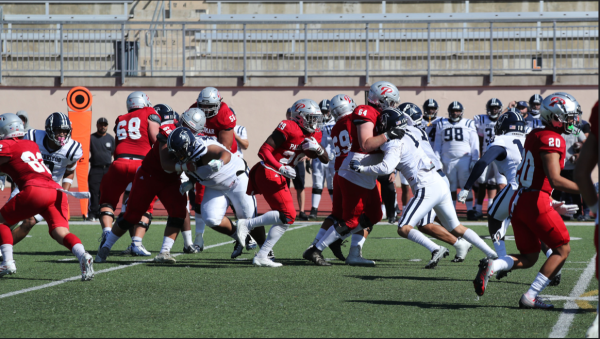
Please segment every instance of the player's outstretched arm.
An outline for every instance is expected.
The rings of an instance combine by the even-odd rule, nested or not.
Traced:
[[[576,183],[565,178],[560,175],[561,170],[560,165],[560,154],[553,152],[541,152],[540,155],[544,170],[547,177],[552,188],[566,193],[579,194],[579,189]]]
[[[151,145],[154,145],[157,139],[157,136],[159,132],[160,127],[160,123],[150,119],[149,117],[148,122],[148,136]]]
[[[63,189],[68,191],[69,190],[71,186],[75,175],[75,171],[73,169],[72,171],[68,170],[66,171],[65,171],[62,182],[62,187]]]
[[[378,164],[369,166],[365,166],[360,169],[359,172],[362,173],[380,176],[384,175],[388,175],[395,172],[396,167],[399,163],[401,159],[401,149],[398,147],[391,147],[385,151],[384,157],[382,162]]]
[[[488,149],[481,159],[476,162],[464,187],[465,190],[470,190],[476,181],[481,175],[490,163],[491,164],[494,160],[504,160],[507,155],[506,149],[502,147],[498,146],[493,146]]]
[[[234,136],[238,144],[241,148],[243,150],[247,150],[249,146],[249,141],[248,139],[244,139],[240,136],[238,134],[234,133]]]
[[[369,153],[377,150],[381,146],[388,140],[384,134],[377,136],[373,136],[374,123],[370,122],[363,122],[357,126],[357,131],[359,143],[362,151]]]
[[[219,132],[218,137],[218,142],[222,144],[226,148],[229,150],[231,149],[233,142],[235,138],[233,129],[226,129],[228,130],[223,130]]]
[[[598,160],[598,142],[596,137],[594,134],[590,133],[580,152],[580,155],[575,168],[574,177],[583,198],[587,205],[597,213],[597,208],[598,198],[594,186],[593,180],[591,175],[593,170],[597,164]]]

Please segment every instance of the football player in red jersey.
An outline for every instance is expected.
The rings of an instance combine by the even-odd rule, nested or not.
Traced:
[[[576,165],[574,177],[580,189],[583,199],[590,208],[596,215],[596,226],[594,238],[594,244],[598,253],[598,197],[594,185],[594,181],[591,174],[598,163],[598,133],[599,129],[598,122],[598,100],[593,108],[589,121],[591,129],[590,133],[582,148],[578,161]],[[587,338],[598,338],[598,313],[592,325],[588,330],[586,334]],[[596,277],[598,280],[598,256],[596,253]]]
[[[154,261],[164,263],[175,263],[175,259],[169,253],[179,232],[189,231],[189,235],[184,243],[184,253],[198,253],[200,249],[194,247],[191,241],[190,220],[186,207],[187,199],[185,194],[181,194],[179,188],[181,183],[180,178],[183,167],[177,165],[177,161],[167,148],[167,139],[170,133],[177,128],[171,119],[171,124],[161,125],[154,145],[142,162],[141,167],[137,170],[129,198],[128,207],[124,215],[117,218],[115,224],[97,255],[96,262],[105,262],[114,243],[124,234],[138,223],[154,199],[158,197],[165,207],[168,217],[164,235],[163,248]],[[199,108],[191,108],[182,115],[182,126],[191,130],[197,135],[204,125],[204,114]],[[135,232],[141,244],[143,233]]]
[[[114,161],[110,166],[108,171],[102,179],[101,185],[100,208],[100,221],[103,231],[99,251],[103,246],[107,236],[111,230],[114,219],[114,211],[120,197],[124,192],[129,184],[134,180],[136,171],[156,140],[160,125],[160,117],[153,108],[148,97],[145,93],[137,91],[130,94],[127,99],[127,114],[121,115],[115,120],[116,146],[114,157]],[[141,252],[147,255],[145,249],[140,248]],[[131,249],[136,252],[136,246]]]
[[[562,267],[570,252],[569,233],[560,215],[553,207],[552,190],[556,189],[566,193],[580,194],[577,184],[561,176],[560,173],[564,166],[566,151],[564,138],[560,135],[573,133],[576,123],[580,121],[581,107],[573,96],[559,91],[548,96],[543,100],[540,112],[545,129],[535,129],[527,136],[523,150],[523,160],[517,170],[517,180],[520,186],[511,199],[511,217],[516,245],[521,254],[503,256],[495,260],[489,259],[482,259],[479,266],[479,271],[474,281],[475,292],[480,296],[484,294],[490,276],[499,271],[530,268],[537,262],[542,242],[552,249],[553,253],[544,263],[528,291],[521,296],[519,303],[520,308],[531,308],[550,309],[554,307],[538,296],[549,284]]]
[[[366,165],[371,165],[382,161],[384,155],[377,149],[388,140],[403,138],[405,131],[400,128],[394,128],[385,133],[375,136],[375,127],[380,113],[386,108],[399,106],[399,91],[392,83],[381,81],[371,85],[368,96],[369,105],[361,105],[355,108],[349,119],[352,123],[348,130],[350,137],[350,149],[338,172],[338,181],[333,185],[340,188],[342,200],[342,219],[334,221],[334,227],[329,228],[313,248],[309,248],[303,256],[318,265],[329,266],[321,254],[322,250],[334,242],[352,235],[352,243],[346,263],[350,265],[374,266],[376,262],[362,258],[362,246],[365,240],[364,235],[382,218],[381,203],[381,195],[372,177],[352,171],[349,166],[351,160],[361,161]]]
[[[281,122],[271,135],[261,147],[258,155],[262,161],[252,168],[248,185],[247,193],[253,195],[262,193],[272,210],[256,218],[237,220],[237,231],[238,239],[245,239],[248,232],[257,227],[272,225],[266,240],[253,261],[253,265],[267,267],[278,267],[283,265],[270,260],[268,256],[273,247],[290,225],[295,221],[296,213],[291,194],[284,177],[292,178],[296,176],[294,166],[306,156],[317,158],[326,165],[329,161],[328,155],[320,145],[322,134],[318,127],[322,119],[322,113],[317,103],[309,99],[300,99],[291,108],[292,118]]]
[[[0,267],[0,276],[17,273],[13,254],[13,238],[9,226],[38,214],[42,215],[48,224],[50,236],[60,244],[68,248],[79,259],[83,282],[94,278],[93,259],[85,250],[79,238],[70,232],[67,218],[68,210],[67,195],[60,185],[53,181],[51,172],[45,165],[38,146],[35,142],[23,139],[25,132],[22,120],[16,115],[11,113],[7,113],[0,116],[0,171],[10,176],[21,191],[0,209],[0,248],[4,259]]]

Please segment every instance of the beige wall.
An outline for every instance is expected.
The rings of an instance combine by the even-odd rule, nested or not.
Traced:
[[[363,104],[365,88],[355,87],[351,88],[321,88],[313,89],[291,88],[221,88],[220,90],[225,102],[234,108],[238,116],[238,123],[247,127],[251,146],[244,154],[250,166],[254,165],[258,160],[257,153],[261,145],[274,129],[280,120],[284,119],[285,110],[297,100],[307,98],[317,101],[342,93],[352,96],[358,104]],[[538,93],[544,96],[557,91],[566,91],[575,96],[582,106],[585,120],[589,117],[591,108],[598,98],[598,86],[576,87],[567,87],[553,86],[538,88],[519,87],[515,88],[492,88],[488,87],[474,88],[400,88],[402,102],[413,102],[420,105],[428,98],[435,98],[441,106],[440,114],[445,116],[446,108],[452,100],[458,100],[466,107],[465,116],[471,118],[476,115],[485,113],[485,103],[492,97],[498,97],[505,105],[512,100],[528,100],[531,95]],[[45,118],[54,111],[67,112],[65,98],[69,88],[0,88],[0,101],[3,105],[1,113],[27,110],[33,128],[43,129]],[[112,135],[113,122],[117,116],[126,112],[125,101],[128,94],[135,89],[91,88],[94,97],[93,110],[93,132],[95,128],[95,121],[101,117],[105,117],[110,121],[109,129]],[[201,88],[179,88],[147,89],[139,88],[148,94],[153,104],[166,103],[181,113],[194,102]]]

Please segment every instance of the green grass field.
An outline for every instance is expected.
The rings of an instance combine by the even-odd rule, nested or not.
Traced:
[[[518,308],[518,299],[527,289],[543,260],[534,269],[509,273],[508,279],[498,282],[492,278],[485,296],[477,299],[472,284],[482,253],[475,248],[463,263],[450,263],[455,250],[433,270],[423,269],[430,256],[425,249],[407,240],[400,240],[393,225],[377,225],[364,246],[364,257],[378,261],[375,268],[348,267],[335,259],[333,267],[318,267],[300,258],[318,230],[319,225],[294,225],[275,247],[275,254],[284,267],[272,269],[252,267],[251,262],[254,253],[246,253],[236,260],[229,259],[232,248],[229,239],[207,228],[205,236],[206,246],[216,245],[199,254],[178,256],[176,265],[132,264],[147,258],[117,256],[130,242],[126,236],[116,244],[107,264],[95,264],[96,278],[90,282],[75,280],[31,291],[24,290],[79,275],[79,266],[73,255],[49,237],[45,225],[34,227],[30,237],[14,247],[18,274],[0,279],[0,313],[3,337],[413,337],[548,337],[566,301],[556,299],[554,311],[522,310]],[[594,255],[593,226],[568,227],[573,239],[571,256],[565,266],[561,286],[547,288],[543,294],[560,297],[568,296]],[[577,301],[580,308],[568,332],[568,337],[582,337],[595,316],[597,301]],[[80,237],[91,255],[96,255],[100,226],[72,224],[71,230]],[[146,248],[157,255],[161,245],[163,225],[153,225],[144,241]],[[597,282],[594,278],[587,288],[588,295],[597,295]],[[173,253],[182,252],[183,242],[178,238]],[[474,231],[486,236],[487,227],[473,226]],[[516,250],[514,241],[507,241],[509,253]],[[327,249],[325,257],[334,257]],[[16,295],[7,294],[16,291],[24,292]]]

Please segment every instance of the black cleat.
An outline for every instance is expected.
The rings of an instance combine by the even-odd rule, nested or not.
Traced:
[[[322,251],[318,250],[315,246],[312,246],[304,252],[303,257],[305,259],[309,261],[312,261],[315,265],[322,266],[332,266],[332,264],[326,261],[325,260],[322,255]]]
[[[476,294],[479,296],[483,296],[485,292],[488,283],[493,260],[486,258],[480,260],[478,273],[477,273],[476,277],[473,282],[475,289]]]
[[[317,219],[318,209],[313,207],[313,209],[312,207],[310,213],[308,217],[311,219]]]
[[[483,218],[483,214],[482,213],[475,210],[471,210],[467,211],[467,220],[472,221],[478,221],[478,220]]]
[[[501,271],[496,274],[496,279],[499,280],[500,280],[508,276],[508,272],[509,273],[513,271],[511,270],[507,271]]]
[[[309,218],[304,212],[300,212],[298,215],[298,219],[305,221],[308,221],[309,219]]]
[[[551,281],[549,284],[549,286],[559,286],[561,282],[561,272],[559,272]]]
[[[338,239],[329,246],[335,257],[340,260],[345,262],[346,259],[342,252],[342,250],[341,248],[343,244],[343,240],[342,239]]]

